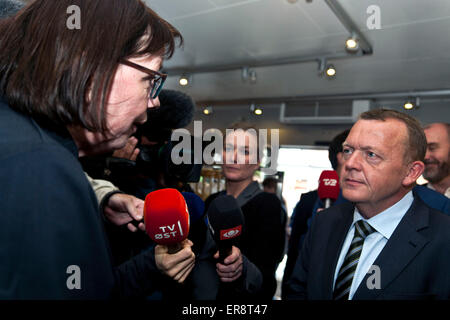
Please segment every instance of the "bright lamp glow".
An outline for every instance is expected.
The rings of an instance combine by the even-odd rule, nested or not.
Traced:
[[[203,114],[206,115],[211,115],[213,112],[212,107],[210,106],[206,107],[203,109]]]
[[[332,65],[328,65],[330,66],[327,66],[326,72],[327,76],[332,77],[336,75],[336,70],[334,66]]]
[[[255,115],[259,115],[258,116],[263,114],[263,112],[262,108],[258,107],[253,103],[250,106],[250,111],[254,113]]]
[[[258,108],[257,107],[254,111],[254,114],[257,115],[262,115],[263,113],[262,109]]]
[[[188,77],[183,75],[184,76],[181,76],[179,80],[179,84],[182,86],[187,86],[189,84],[189,80]]]
[[[352,37],[346,40],[346,49],[353,52],[358,50],[359,48],[359,44],[356,38]]]
[[[403,107],[405,108],[403,109],[410,110],[414,108],[414,107],[413,103],[408,101],[408,102],[405,103]]]

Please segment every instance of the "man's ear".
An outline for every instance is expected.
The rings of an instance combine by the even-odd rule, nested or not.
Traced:
[[[414,183],[415,183],[417,179],[421,176],[424,170],[425,164],[421,161],[414,161],[408,165],[408,169],[407,174],[404,178],[402,182],[403,187],[408,187]]]

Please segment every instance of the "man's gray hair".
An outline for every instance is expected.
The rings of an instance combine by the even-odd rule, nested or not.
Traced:
[[[0,19],[2,19],[7,18],[16,14],[24,5],[25,4],[20,1],[16,0],[0,0]]]

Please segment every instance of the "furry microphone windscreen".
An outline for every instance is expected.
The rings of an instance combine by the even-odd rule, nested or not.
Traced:
[[[24,5],[23,3],[17,0],[0,0],[0,19],[2,19],[10,17],[16,14]]]
[[[172,130],[185,127],[191,122],[194,116],[195,104],[190,96],[179,91],[173,90],[162,90],[159,96],[160,104],[160,108],[151,108],[147,110],[148,121],[140,127],[139,134],[148,138],[153,141],[169,140]]]

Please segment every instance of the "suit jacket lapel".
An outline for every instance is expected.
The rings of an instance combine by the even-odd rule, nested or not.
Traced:
[[[349,202],[335,207],[340,211],[336,213],[336,220],[333,226],[335,226],[328,239],[328,243],[325,255],[324,256],[326,260],[324,267],[324,274],[325,276],[322,289],[325,294],[325,299],[332,299],[333,293],[334,278],[336,267],[342,247],[349,229],[353,221],[354,205]]]
[[[381,289],[369,289],[367,285],[367,281],[371,274],[366,275],[355,293],[353,299],[374,299],[379,296],[402,271],[415,256],[419,253],[429,240],[425,238],[418,232],[428,226],[429,218],[428,208],[419,200],[416,198],[379,255],[375,260],[374,265],[379,267],[380,273],[380,277]]]

